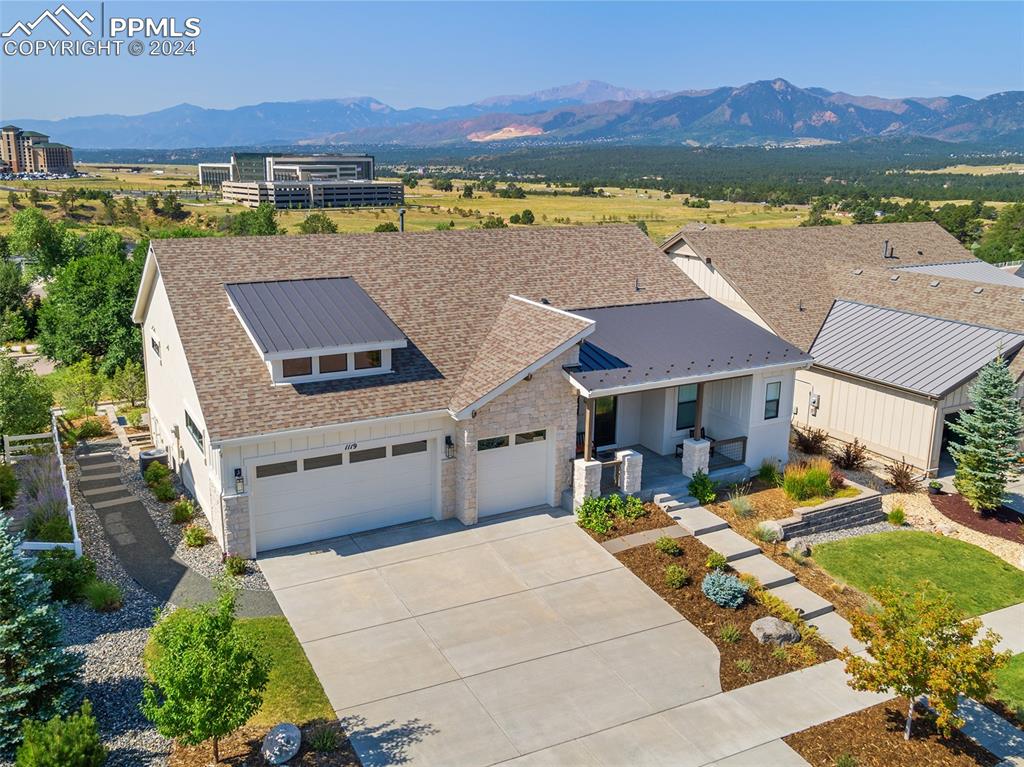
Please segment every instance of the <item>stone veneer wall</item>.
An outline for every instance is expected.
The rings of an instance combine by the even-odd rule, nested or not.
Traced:
[[[523,380],[480,409],[476,417],[455,423],[454,438],[456,446],[454,489],[442,488],[443,499],[450,493],[455,498],[454,513],[465,525],[477,522],[476,474],[477,470],[476,440],[497,435],[548,428],[550,440],[554,428],[555,450],[555,504],[559,502],[562,492],[571,486],[571,462],[575,454],[577,411],[577,393],[565,376],[563,366],[577,364],[579,349],[575,346],[533,374],[531,380]],[[449,481],[443,472],[442,481]]]
[[[225,526],[223,548],[226,553],[247,558],[253,556],[252,545],[252,539],[250,527],[249,497],[246,493],[242,495],[223,496]]]

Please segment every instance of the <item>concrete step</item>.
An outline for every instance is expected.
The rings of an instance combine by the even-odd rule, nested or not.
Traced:
[[[697,536],[697,540],[712,549],[724,555],[729,562],[760,554],[762,550],[742,536],[730,529],[723,529]]]
[[[697,536],[721,530],[729,529],[729,524],[724,520],[701,506],[687,508],[683,507],[666,509],[667,514],[677,521],[685,529],[693,535]]]
[[[787,584],[796,582],[796,576],[791,572],[763,554],[758,554],[737,560],[732,567],[739,572],[756,577],[762,586],[767,589],[772,589]]]
[[[87,471],[85,470],[81,471],[80,476],[82,480],[93,480],[120,479],[121,473],[116,467],[112,468],[104,465],[103,467]]]
[[[798,583],[793,582],[770,589],[772,593],[782,599],[801,614],[805,621],[833,612],[834,608],[832,604],[818,595]]]
[[[665,504],[661,507],[668,513],[675,511],[697,507],[701,504],[694,498],[690,496],[675,496],[672,501]]]
[[[837,649],[849,648],[854,653],[862,652],[865,647],[862,643],[852,637],[849,623],[837,613],[833,611],[814,617],[806,622],[817,628],[821,638]]]

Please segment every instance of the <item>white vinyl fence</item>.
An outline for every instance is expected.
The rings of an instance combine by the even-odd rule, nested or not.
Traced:
[[[73,549],[77,557],[82,555],[82,545],[77,525],[75,508],[72,500],[66,467],[61,447],[56,413],[51,411],[51,431],[28,435],[3,435],[3,451],[4,459],[7,463],[16,464],[19,458],[37,452],[41,449],[51,449],[55,452],[60,472],[66,503],[68,519],[72,532],[72,542],[22,541],[21,548],[26,551],[38,551],[59,548]]]

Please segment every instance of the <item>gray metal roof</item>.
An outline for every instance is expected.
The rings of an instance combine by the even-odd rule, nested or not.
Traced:
[[[710,298],[670,302],[578,310],[572,313],[596,320],[595,329],[581,348],[580,369],[569,374],[586,389],[592,391],[634,386],[676,379],[697,378],[731,372],[741,375],[750,369],[779,364],[809,362],[811,357],[772,333]]]
[[[225,289],[238,312],[250,335],[266,356],[285,352],[308,351],[378,343],[389,345],[404,343],[405,337],[396,325],[352,278],[325,278],[253,282],[226,284]]]
[[[1003,285],[1024,288],[1024,279],[1010,272],[978,259],[962,262],[897,267],[901,271],[913,271],[932,275],[938,277],[954,278],[972,282]]]
[[[1024,343],[1024,335],[1007,331],[843,300],[836,300],[810,350],[816,365],[938,398],[943,396],[974,376],[977,371],[1000,353],[1011,357]]]

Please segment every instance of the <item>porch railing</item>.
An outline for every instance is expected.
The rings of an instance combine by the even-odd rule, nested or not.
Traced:
[[[729,463],[744,464],[746,455],[747,439],[745,435],[721,440],[711,440],[712,455],[711,456],[711,463],[716,463],[716,458],[718,463]]]

